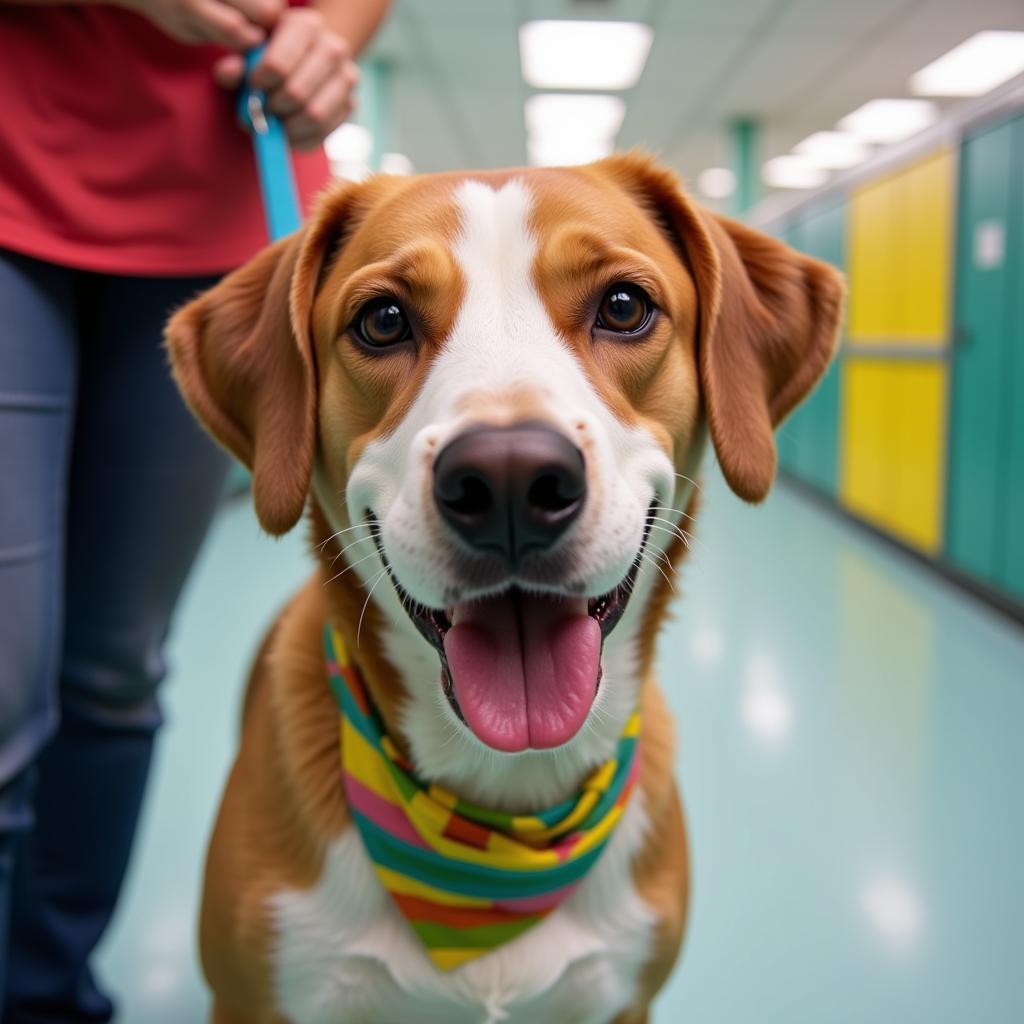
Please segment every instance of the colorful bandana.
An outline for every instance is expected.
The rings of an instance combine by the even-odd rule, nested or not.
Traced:
[[[570,895],[604,850],[623,812],[636,778],[638,762],[635,754],[640,726],[639,712],[634,712],[624,730],[614,758],[595,771],[575,797],[537,815],[515,815],[474,806],[436,785],[421,782],[391,741],[339,634],[328,626],[325,632],[327,669],[331,687],[341,712],[341,742],[343,777],[349,807],[378,878],[441,971],[449,971],[512,940],[540,921]]]

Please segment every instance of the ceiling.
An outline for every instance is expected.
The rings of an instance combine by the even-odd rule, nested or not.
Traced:
[[[384,148],[404,152],[419,171],[523,164],[526,160],[522,105],[530,91],[519,74],[518,24],[536,18],[586,18],[645,21],[655,29],[655,39],[640,83],[624,94],[628,112],[617,142],[620,149],[640,144],[660,154],[691,180],[706,167],[728,165],[726,124],[736,117],[754,117],[761,121],[761,159],[779,155],[813,131],[832,128],[838,119],[871,98],[907,95],[906,81],[913,72],[980,29],[1024,29],[1024,0],[394,0],[391,18],[369,52],[386,60],[390,70],[391,136]]]

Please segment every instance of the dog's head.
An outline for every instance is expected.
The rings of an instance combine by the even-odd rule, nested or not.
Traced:
[[[426,761],[444,736],[492,754],[608,746],[636,698],[636,647],[643,611],[672,541],[685,529],[684,516],[708,427],[725,477],[739,496],[756,502],[766,495],[775,473],[774,427],[808,392],[829,363],[837,332],[843,286],[835,271],[753,231],[695,208],[670,173],[632,154],[580,168],[389,178],[337,187],[302,232],[273,246],[175,316],[168,334],[177,379],[192,408],[214,436],[252,469],[255,508],[267,531],[283,533],[299,519],[310,491],[344,554],[335,569],[373,592],[389,657],[403,672],[406,702],[423,721],[413,751]]]

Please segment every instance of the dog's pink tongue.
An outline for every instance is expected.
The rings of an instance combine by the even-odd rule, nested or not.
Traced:
[[[601,643],[599,624],[587,614],[585,601],[512,593],[456,608],[444,645],[455,693],[466,722],[479,739],[492,748],[507,752],[560,746],[572,738],[585,721],[596,692]]]

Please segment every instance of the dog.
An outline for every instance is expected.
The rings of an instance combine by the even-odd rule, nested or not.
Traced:
[[[453,173],[338,184],[301,231],[267,249],[172,316],[166,333],[173,371],[185,399],[206,430],[251,470],[254,508],[265,531],[283,535],[307,512],[318,570],[278,618],[257,655],[246,698],[241,740],[208,852],[200,928],[201,953],[217,1024],[407,1024],[411,1022],[641,1024],[677,957],[684,931],[689,879],[685,825],[675,781],[671,717],[652,675],[655,641],[697,510],[700,468],[709,441],[731,490],[750,503],[766,497],[776,472],[773,430],[823,376],[836,346],[844,288],[836,270],[694,204],[672,172],[636,151],[580,167]],[[572,807],[559,838],[543,843],[536,815],[554,806]],[[387,859],[395,849],[424,857],[432,883]],[[479,876],[498,888],[479,899],[462,883]],[[528,884],[567,879],[571,882],[535,898]],[[509,839],[493,821],[533,826]],[[581,829],[582,801],[602,819]],[[441,831],[426,835],[420,806]]]

